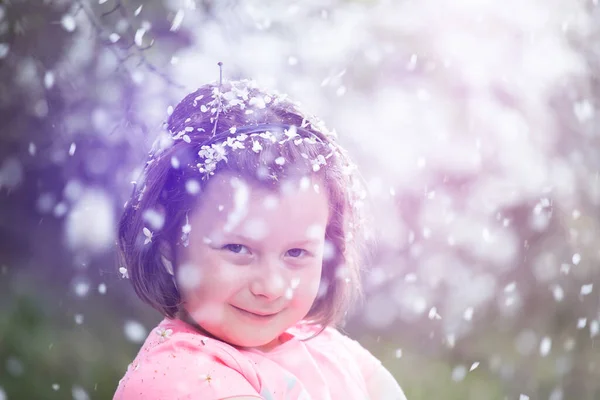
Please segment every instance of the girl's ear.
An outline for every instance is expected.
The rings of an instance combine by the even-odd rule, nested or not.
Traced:
[[[164,267],[168,274],[174,276],[173,264],[172,262],[173,258],[170,246],[166,241],[161,241],[159,245],[160,258]]]

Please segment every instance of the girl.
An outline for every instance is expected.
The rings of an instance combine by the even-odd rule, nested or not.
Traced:
[[[180,101],[168,119],[168,134],[155,142],[142,177],[120,220],[118,244],[123,265],[120,272],[129,277],[138,296],[166,317],[151,333],[118,386],[114,399],[313,399],[317,400],[406,399],[396,381],[372,354],[334,328],[346,312],[354,295],[359,291],[359,269],[356,252],[362,225],[359,217],[364,193],[355,176],[355,168],[330,132],[320,122],[302,113],[296,104],[281,94],[265,92],[249,81],[236,81],[204,86]]]

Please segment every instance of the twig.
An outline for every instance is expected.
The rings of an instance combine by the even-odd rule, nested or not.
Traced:
[[[122,3],[119,1],[118,0],[115,6],[112,10],[105,12],[102,15],[102,17],[105,17],[113,13],[119,9],[121,6],[122,8]]]
[[[158,76],[170,85],[174,86],[178,88],[183,88],[184,86],[174,81],[166,74],[154,66],[146,57],[144,52],[152,47],[153,42],[149,45],[142,48],[137,46],[134,39],[130,45],[124,46],[127,54],[124,56],[114,48],[115,43],[107,43],[101,39],[101,43],[109,48],[117,58],[122,66],[127,70],[125,62],[135,55],[140,56],[140,61],[137,66],[143,66],[152,73]],[[74,0],[79,8],[77,12],[82,9],[95,30],[97,35],[101,38],[105,28],[102,23],[91,10],[87,8],[82,0]],[[102,14],[103,18],[117,11],[120,11],[122,17],[130,21],[127,11],[121,0],[116,0],[115,6],[109,11]],[[135,38],[135,33],[132,29],[130,24],[128,24],[128,34]],[[134,53],[129,52],[132,47],[134,48]]]
[[[218,103],[216,115],[213,127],[212,136],[213,137],[216,135],[217,127],[220,114],[222,106],[221,95],[222,97],[222,80],[223,64],[220,60],[218,63],[219,69],[219,75],[218,98]]]

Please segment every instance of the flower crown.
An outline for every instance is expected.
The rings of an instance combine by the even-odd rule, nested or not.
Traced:
[[[196,97],[192,102],[193,107],[200,107],[201,113],[210,113],[210,121],[213,125],[212,135],[205,139],[197,153],[198,158],[185,167],[197,170],[202,180],[208,180],[216,171],[219,164],[228,162],[228,158],[236,151],[251,151],[259,154],[267,144],[284,144],[290,141],[297,146],[303,143],[312,144],[320,143],[329,151],[317,155],[311,160],[307,154],[301,153],[302,157],[309,161],[314,173],[325,167],[332,156],[341,159],[342,173],[345,177],[348,200],[359,216],[366,197],[366,192],[356,173],[357,166],[351,161],[346,152],[336,141],[337,135],[327,129],[322,121],[313,116],[309,119],[304,119],[300,126],[280,123],[251,124],[230,128],[217,133],[219,117],[237,106],[247,114],[252,112],[251,107],[265,108],[265,102],[275,104],[285,101],[297,107],[287,96],[276,93],[252,97],[250,89],[258,88],[254,81],[232,81],[228,92],[222,92],[222,85],[213,87],[211,101],[199,105],[202,96]],[[193,143],[189,135],[195,130],[203,131],[203,129],[186,126],[176,133],[170,131],[166,142],[164,136],[158,138],[154,144],[146,168],[161,158],[163,152],[175,142],[181,140],[187,143]],[[137,193],[138,208],[144,195],[146,188],[145,184]],[[283,166],[287,161],[284,157],[279,157],[274,160],[275,165]],[[170,164],[175,168],[180,168],[179,161],[173,156]],[[189,117],[184,123],[192,122]],[[270,175],[276,181],[276,175]],[[188,232],[183,232],[186,237]]]
[[[264,143],[278,144],[282,145],[290,141],[297,145],[304,143],[313,144],[320,143],[330,149],[326,155],[320,154],[310,161],[314,172],[320,171],[321,166],[326,165],[328,159],[339,152],[339,147],[322,135],[294,125],[282,124],[259,124],[239,127],[234,127],[216,135],[202,145],[198,153],[200,160],[195,166],[205,179],[214,174],[218,164],[223,161],[227,162],[227,156],[232,152],[238,150],[252,151],[258,153],[262,152]],[[284,165],[286,161],[282,156],[274,160],[276,165]],[[308,159],[306,154],[301,155]]]

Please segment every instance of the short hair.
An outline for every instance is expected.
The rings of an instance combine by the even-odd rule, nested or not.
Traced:
[[[343,149],[337,143],[335,134],[327,130],[321,121],[302,112],[297,104],[283,95],[258,88],[254,82],[243,80],[204,85],[184,98],[173,110],[167,122],[167,131],[154,144],[142,174],[142,180],[137,183],[120,219],[118,229],[118,249],[121,266],[125,268],[138,297],[167,317],[174,318],[181,312],[182,298],[174,279],[166,270],[162,257],[167,251],[173,259],[174,272],[177,276],[178,250],[185,242],[185,233],[181,233],[188,215],[201,200],[203,188],[212,174],[228,171],[263,187],[276,190],[284,179],[312,174],[320,177],[326,188],[330,210],[330,218],[324,234],[332,249],[331,257],[324,257],[319,293],[305,319],[307,323],[325,326],[338,324],[344,318],[350,306],[361,294],[359,248],[361,244],[361,204],[364,197],[363,187],[354,170],[354,166]],[[216,145],[222,145],[226,140],[242,142],[243,149],[231,149],[223,162],[208,164],[205,155]],[[153,233],[150,242],[143,233],[148,221],[148,213],[159,213],[164,222]],[[260,126],[281,127],[249,138],[240,131],[260,130]],[[255,148],[250,147],[251,140]]]

